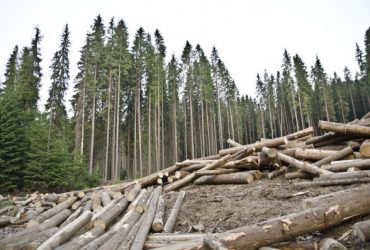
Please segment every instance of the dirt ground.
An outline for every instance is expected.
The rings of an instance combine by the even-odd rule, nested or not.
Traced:
[[[273,180],[263,179],[256,181],[246,185],[210,185],[198,186],[194,185],[184,188],[187,192],[174,231],[177,232],[196,232],[196,231],[217,233],[252,224],[291,213],[302,211],[300,204],[301,200],[307,198],[342,190],[348,188],[355,187],[360,185],[339,186],[329,187],[317,187],[301,188],[295,187],[282,177]],[[356,222],[365,219],[370,219],[370,216],[363,218],[359,218],[327,230],[306,235],[293,239],[292,242],[304,243],[307,247],[299,249],[312,249],[313,242],[319,242],[321,238],[330,237],[335,238],[351,250],[370,249],[370,243],[365,244],[358,240],[352,229],[352,225]],[[168,214],[176,199],[177,193],[173,192],[166,195],[166,214]],[[309,192],[300,196],[291,197],[291,195],[308,190]]]

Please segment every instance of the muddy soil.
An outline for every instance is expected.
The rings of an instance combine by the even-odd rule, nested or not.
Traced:
[[[217,233],[252,224],[291,213],[302,211],[300,204],[301,200],[307,198],[355,187],[360,185],[339,186],[329,187],[317,187],[301,188],[295,187],[282,177],[273,180],[263,179],[253,182],[247,185],[208,185],[198,186],[194,185],[184,188],[187,193],[173,232],[196,232],[196,231]],[[370,249],[370,243],[365,244],[359,241],[352,230],[352,225],[356,222],[365,219],[370,219],[370,216],[363,218],[359,218],[330,229],[292,239],[292,242],[307,243],[306,245],[313,245],[313,242],[319,242],[321,238],[331,237],[339,241],[350,249]],[[175,201],[177,196],[177,192],[172,192],[166,195],[166,214],[168,214]],[[295,193],[309,191],[301,196],[291,196]]]

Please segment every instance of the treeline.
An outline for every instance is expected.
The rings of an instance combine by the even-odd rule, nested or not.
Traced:
[[[327,76],[318,58],[309,73],[301,57],[297,55],[291,57],[285,50],[281,73],[257,75],[257,97],[250,95],[240,95],[234,81],[215,47],[208,58],[200,45],[193,46],[187,41],[179,59],[172,55],[168,62],[164,39],[157,29],[152,36],[142,28],[138,29],[131,45],[126,25],[122,19],[117,22],[112,18],[106,28],[101,17],[97,16],[85,39],[85,45],[81,48],[77,75],[74,79],[75,94],[72,99],[73,116],[68,118],[65,106],[65,93],[70,82],[69,67],[69,30],[67,25],[61,37],[60,46],[51,63],[51,85],[44,113],[37,110],[37,104],[42,74],[40,64],[41,60],[40,45],[42,37],[38,28],[30,46],[20,50],[16,45],[6,65],[5,80],[0,89],[0,192],[26,189],[35,190],[68,189],[94,185],[99,180],[114,180],[140,177],[187,158],[195,158],[217,153],[219,149],[227,147],[226,138],[232,138],[242,143],[248,143],[259,139],[277,137],[317,123],[318,119],[346,122],[360,116],[369,110],[370,28],[366,33],[364,53],[357,45],[356,57],[361,70],[353,78],[347,68],[344,73],[345,79],[340,79],[336,74],[331,78]]]

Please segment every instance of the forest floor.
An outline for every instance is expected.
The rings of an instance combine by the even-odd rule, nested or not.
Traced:
[[[204,185],[200,186],[194,185],[184,188],[187,192],[175,227],[173,232],[222,232],[247,225],[251,225],[266,220],[291,213],[302,211],[301,206],[301,200],[307,198],[325,194],[362,185],[358,184],[347,186],[321,187],[298,188],[292,185],[283,177],[271,180],[267,179],[261,179],[245,185]],[[329,237],[336,239],[352,250],[370,249],[370,243],[364,244],[355,235],[352,229],[352,225],[356,222],[362,219],[370,219],[370,215],[365,218],[359,218],[330,229],[323,231],[305,235],[291,240],[291,242],[304,242],[308,243],[319,242],[322,238]],[[166,195],[166,214],[168,214],[176,199],[177,193],[171,192]],[[302,195],[291,196],[300,192],[308,192]]]

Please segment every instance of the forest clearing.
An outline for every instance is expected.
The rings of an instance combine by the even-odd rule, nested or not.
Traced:
[[[134,181],[59,194],[42,194],[37,192],[25,197],[1,197],[2,204],[0,224],[3,228],[0,243],[1,249],[263,249],[268,246],[274,249],[370,249],[370,243],[370,178],[370,137],[370,112],[359,120],[355,120],[348,124],[320,121],[318,127],[327,133],[313,137],[314,129],[310,127],[283,137],[262,140],[243,146],[229,138],[230,148],[221,150],[215,155],[179,162],[161,171]]]

